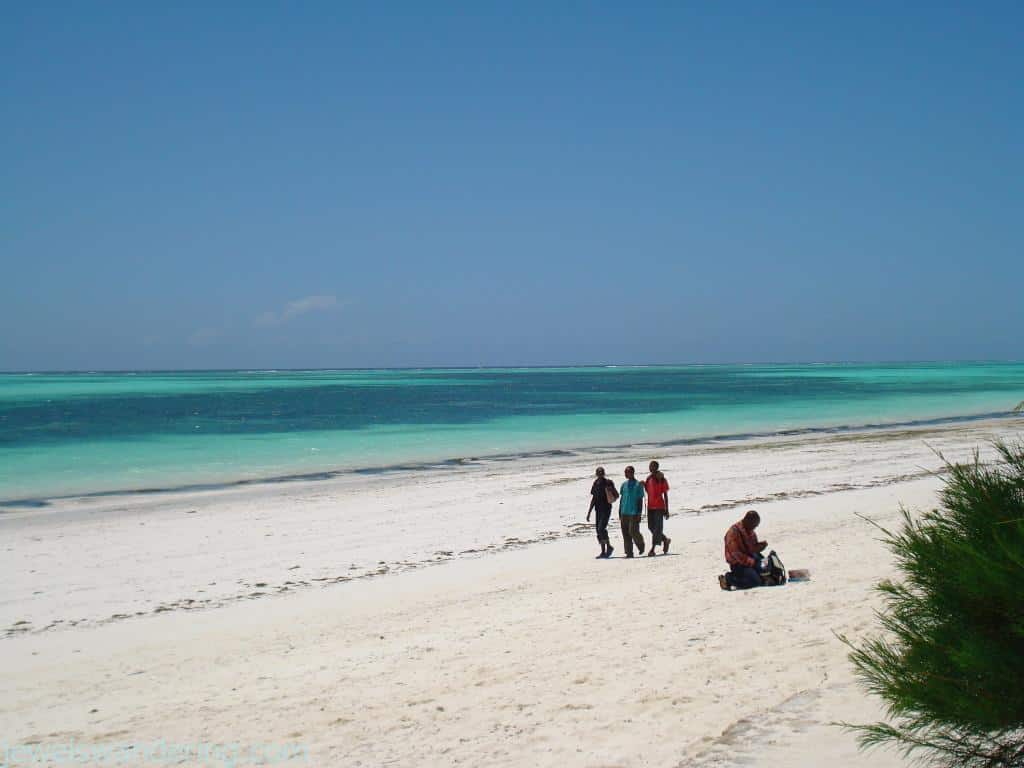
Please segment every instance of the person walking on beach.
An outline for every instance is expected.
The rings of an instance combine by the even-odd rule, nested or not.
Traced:
[[[719,585],[724,591],[733,588],[741,590],[762,586],[761,572],[762,551],[767,547],[767,541],[758,541],[755,531],[760,522],[759,512],[750,509],[743,518],[728,529],[724,539],[724,548],[725,558],[730,567],[730,572],[719,576]]]
[[[656,545],[661,544],[663,549],[663,553],[667,553],[672,539],[664,535],[664,521],[669,517],[668,500],[669,483],[660,469],[658,461],[652,460],[649,465],[650,473],[644,482],[647,499],[648,515],[648,525],[651,535],[651,548],[647,556],[654,556]]]
[[[635,478],[635,470],[633,466],[626,466],[624,472],[627,480],[621,485],[619,503],[619,519],[627,558],[634,558],[633,548],[635,543],[638,553],[642,555],[645,549],[644,539],[640,531],[640,523],[642,514],[645,489],[643,484]]]
[[[595,471],[595,479],[591,488],[591,499],[587,514],[587,522],[590,521],[591,513],[596,512],[596,535],[602,550],[597,559],[610,557],[613,551],[608,534],[608,528],[613,502],[618,494],[612,481],[605,477],[604,467],[597,467]]]

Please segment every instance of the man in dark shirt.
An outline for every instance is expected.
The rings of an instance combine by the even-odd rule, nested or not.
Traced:
[[[586,518],[589,523],[592,512],[596,512],[596,528],[597,538],[601,548],[601,553],[598,558],[609,558],[614,550],[610,543],[607,529],[612,509],[612,501],[609,497],[609,488],[612,495],[618,496],[614,483],[605,476],[604,467],[598,467],[595,472],[596,477],[591,489],[591,499]]]

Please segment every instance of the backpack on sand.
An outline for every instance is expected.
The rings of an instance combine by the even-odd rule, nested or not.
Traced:
[[[761,563],[761,572],[762,584],[765,586],[775,586],[784,585],[787,581],[787,573],[780,558],[773,549]]]

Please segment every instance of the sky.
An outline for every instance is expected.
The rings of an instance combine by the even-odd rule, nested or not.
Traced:
[[[0,370],[260,368],[879,360],[1024,359],[1024,54],[1021,3],[551,3],[512,3],[10,3],[0,15]]]

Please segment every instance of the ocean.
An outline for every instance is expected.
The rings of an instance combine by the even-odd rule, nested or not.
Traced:
[[[235,371],[0,374],[0,506],[29,506],[60,496],[158,490],[358,472],[373,473],[397,467],[449,465],[482,458],[546,452],[585,452],[588,448],[720,439],[806,430],[846,430],[874,426],[1008,415],[1024,397],[1024,363],[917,363],[907,364],[697,365],[686,366],[270,371]]]

